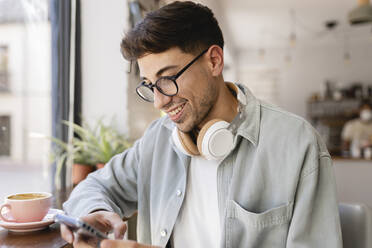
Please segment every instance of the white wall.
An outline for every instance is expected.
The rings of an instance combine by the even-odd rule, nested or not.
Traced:
[[[287,110],[304,117],[306,116],[306,102],[312,93],[321,91],[325,80],[330,79],[337,82],[342,86],[347,86],[354,82],[361,82],[367,84],[372,84],[372,37],[371,40],[357,43],[351,45],[351,59],[350,63],[345,63],[343,56],[343,48],[342,44],[336,44],[305,46],[298,45],[291,53],[292,59],[290,64],[286,63],[284,58],[288,50],[279,48],[271,49],[267,49],[264,58],[260,58],[257,50],[241,53],[240,58],[239,76],[240,80],[249,86],[250,72],[256,70],[278,70],[277,93],[277,104]]]
[[[223,34],[224,38],[225,45],[224,50],[224,57],[225,67],[223,73],[225,81],[235,82],[238,80],[237,63],[237,59],[236,61],[237,55],[236,42],[233,38],[232,34],[229,28],[223,7],[219,1],[213,0],[194,0],[194,2],[199,2],[204,5],[208,6],[213,12],[218,22]]]
[[[81,7],[82,43],[82,94],[83,101],[82,106],[83,118],[91,124],[101,118],[108,122],[114,117],[120,131],[127,133],[128,129],[127,125],[128,121],[126,93],[127,89],[127,77],[126,72],[128,67],[127,64],[120,54],[120,43],[129,19],[128,12],[127,1],[121,0],[112,0],[108,1],[94,0],[81,0]]]
[[[22,123],[25,129],[25,147],[27,147],[25,156],[27,161],[37,164],[43,163],[44,165],[48,163],[49,158],[48,154],[50,147],[50,140],[41,137],[51,137],[51,48],[51,30],[49,21],[40,23],[26,23],[25,32],[25,38],[24,42],[25,48],[24,60],[25,66],[23,86],[24,90],[23,96],[24,100],[23,105],[25,109]]]

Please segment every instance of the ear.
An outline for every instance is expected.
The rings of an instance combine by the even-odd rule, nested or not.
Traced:
[[[223,51],[221,47],[217,45],[212,45],[209,49],[207,53],[208,63],[209,68],[211,71],[212,76],[220,76],[222,73],[224,65],[224,62]]]

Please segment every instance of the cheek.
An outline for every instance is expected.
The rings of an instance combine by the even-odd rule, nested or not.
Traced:
[[[193,102],[198,101],[204,94],[208,88],[207,84],[204,78],[197,78],[195,77],[191,82],[191,80],[181,86],[179,90],[181,96]]]
[[[179,98],[187,100],[190,105],[188,111],[197,112],[204,97],[205,92],[208,91],[208,74],[203,67],[196,67],[196,69],[184,75],[186,77],[177,82],[179,90],[178,91],[178,96]]]
[[[178,91],[177,98],[183,99],[189,101],[187,102],[192,102],[194,99],[195,93],[193,90],[193,89],[195,86],[189,81],[180,81],[180,83],[178,85]],[[177,100],[175,101],[179,102],[182,100]]]

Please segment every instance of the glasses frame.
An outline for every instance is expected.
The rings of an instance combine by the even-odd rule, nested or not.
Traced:
[[[207,49],[206,49],[203,51],[190,62],[184,67],[176,74],[172,76],[163,76],[158,78],[155,82],[155,84],[148,84],[144,81],[140,82],[138,86],[136,88],[136,92],[140,98],[141,97],[144,100],[148,102],[154,102],[154,100],[149,100],[143,97],[142,96],[139,92],[140,87],[145,87],[149,89],[153,92],[154,92],[154,88],[155,88],[162,94],[169,97],[177,95],[179,89],[176,81],[187,69],[201,57],[209,50]],[[168,94],[164,93],[160,87],[159,88],[158,83],[160,80],[164,80],[165,79],[172,81],[176,87],[176,93],[174,94]]]

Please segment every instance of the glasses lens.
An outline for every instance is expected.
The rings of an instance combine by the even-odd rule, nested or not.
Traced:
[[[157,82],[157,88],[160,89],[161,93],[162,93],[169,96],[173,96],[177,94],[177,86],[173,80],[165,78],[160,78]]]
[[[137,91],[137,94],[142,98],[147,101],[152,102],[154,101],[154,95],[153,91],[149,88],[144,86],[139,86],[136,91]]]

